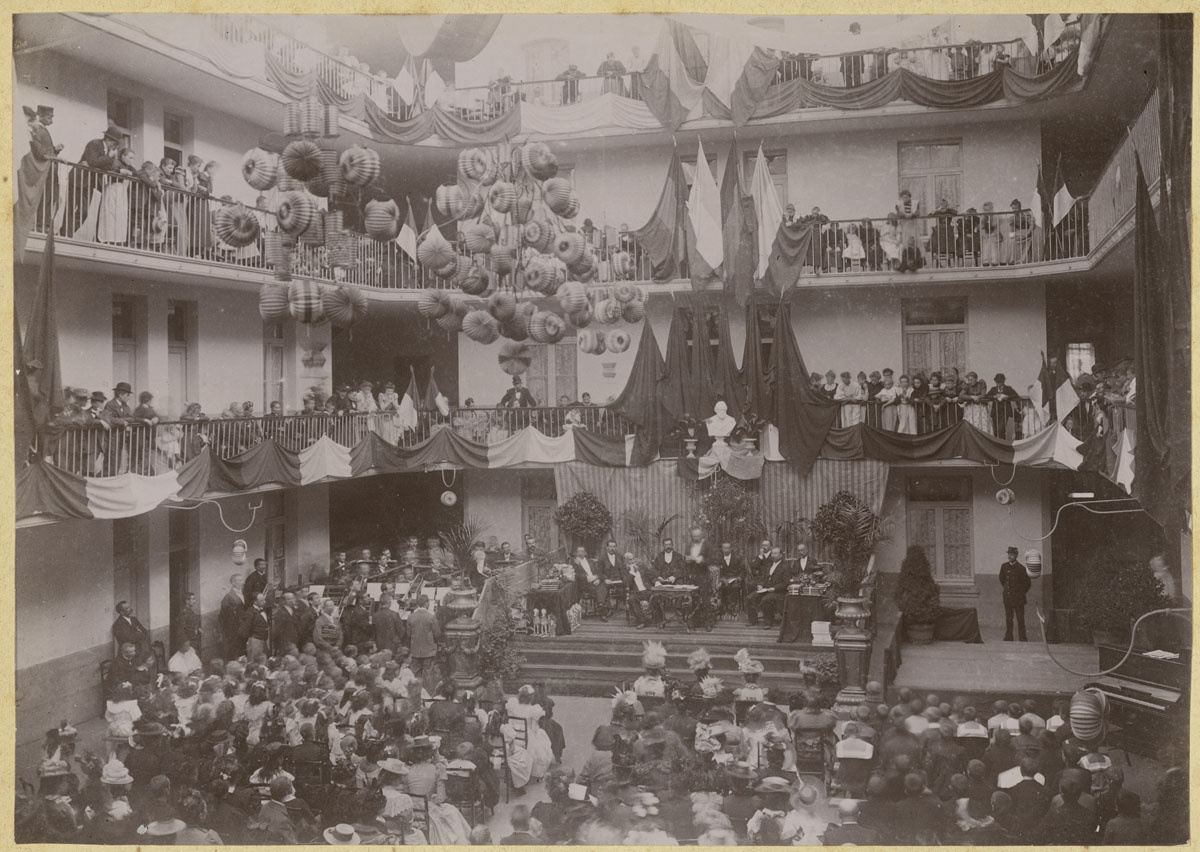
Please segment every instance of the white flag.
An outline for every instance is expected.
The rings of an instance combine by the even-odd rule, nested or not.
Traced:
[[[755,163],[750,192],[753,199],[757,221],[758,262],[755,277],[761,279],[767,270],[774,241],[781,223],[783,214],[775,187],[769,173],[769,168],[760,143]]]
[[[696,238],[696,250],[713,271],[723,262],[723,238],[721,218],[719,189],[706,160],[701,142],[698,148],[696,169],[688,202],[689,215]]]

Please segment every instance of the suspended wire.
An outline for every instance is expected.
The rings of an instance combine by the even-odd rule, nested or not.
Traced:
[[[169,503],[163,504],[166,508],[191,511],[207,504],[216,505],[220,522],[229,531],[235,533],[245,532],[253,527],[257,512],[264,505],[261,497],[257,504],[247,506],[251,511],[251,517],[248,525],[242,528],[234,528],[225,520],[221,503],[215,500],[201,498],[196,500],[195,505],[177,505]]]
[[[1049,532],[1043,536],[1035,538],[1024,536],[1012,522],[1012,506],[1008,507],[1009,525],[1010,530],[1021,539],[1028,542],[1040,542],[1049,538],[1057,529],[1062,511],[1069,507],[1078,506],[1093,514],[1104,515],[1145,512],[1140,506],[1136,508],[1105,510],[1099,510],[1091,508],[1092,505],[1125,502],[1135,499],[1130,497],[1103,500],[1076,501],[1063,504],[1056,513],[1054,524]]]
[[[1124,655],[1117,664],[1109,668],[1098,672],[1090,673],[1076,671],[1066,666],[1053,656],[1046,634],[1046,620],[1039,605],[1036,609],[1044,646],[1048,655],[1053,662],[1065,671],[1074,675],[1090,678],[1099,677],[1112,673],[1121,667],[1132,654],[1137,628],[1143,620],[1153,615],[1177,613],[1191,613],[1191,607],[1167,608],[1153,610],[1142,615],[1133,624],[1129,645]]]
[[[1007,481],[1001,482],[996,478],[995,469],[999,467],[999,463],[989,463],[989,471],[995,483],[1003,487],[1010,485],[1015,478],[1015,473],[1017,468],[1014,462],[1012,465],[1012,470]]]

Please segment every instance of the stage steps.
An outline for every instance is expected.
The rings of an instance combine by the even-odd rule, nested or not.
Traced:
[[[663,643],[668,653],[668,670],[674,676],[691,683],[694,679],[685,658],[698,647],[704,647],[713,658],[713,674],[733,688],[744,682],[733,656],[744,646],[765,666],[759,682],[764,686],[787,694],[803,687],[798,668],[801,660],[834,653],[832,648],[817,648],[808,644],[776,644],[777,631],[726,620],[718,622],[711,633],[703,630],[687,633],[681,628],[662,631],[649,627],[638,631],[618,614],[607,623],[588,618],[573,635],[544,638],[522,636],[518,652],[526,658],[520,673],[513,681],[545,683],[551,694],[590,696],[610,696],[617,685],[632,682],[643,673],[641,659],[644,640],[651,639]]]

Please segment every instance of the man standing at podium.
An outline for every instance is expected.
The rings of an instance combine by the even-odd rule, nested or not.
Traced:
[[[712,602],[713,587],[710,568],[719,564],[715,550],[705,537],[701,527],[693,527],[690,532],[691,538],[685,560],[689,582],[698,587],[699,604],[695,611],[694,617],[698,625],[702,625],[707,631],[712,632],[714,617]]]
[[[1007,550],[1007,561],[1000,566],[999,580],[1002,587],[1005,613],[1005,632],[1004,641],[1013,641],[1013,621],[1016,621],[1019,640],[1023,642],[1027,640],[1024,612],[1026,601],[1026,595],[1032,584],[1024,566],[1018,560],[1018,548],[1010,546]]]

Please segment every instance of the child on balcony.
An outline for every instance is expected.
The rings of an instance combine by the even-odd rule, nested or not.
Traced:
[[[899,267],[899,272],[916,272],[924,266],[925,262],[923,254],[915,236],[909,236],[901,256]]]
[[[899,225],[899,220],[895,213],[890,213],[879,239],[879,243],[889,267],[894,270],[899,268],[903,251],[902,236]]]
[[[901,434],[917,435],[917,424],[916,411],[912,401],[913,391],[909,376],[905,374],[899,377],[899,387],[895,395],[896,415],[896,431]]]
[[[882,388],[876,393],[874,398],[881,404],[881,428],[886,431],[897,431],[898,425],[898,412],[897,401],[899,394],[899,389],[895,386],[892,375],[890,373],[882,377]]]

